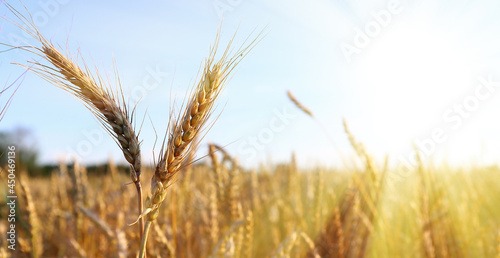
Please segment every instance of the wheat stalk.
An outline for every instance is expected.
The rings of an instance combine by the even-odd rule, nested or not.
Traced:
[[[41,232],[41,227],[39,218],[28,183],[23,180],[20,180],[20,184],[22,191],[21,197],[23,200],[25,207],[26,215],[29,227],[30,243],[31,247],[32,257],[40,257],[43,252],[43,244]]]
[[[85,250],[81,246],[76,240],[72,239],[70,239],[69,242],[70,246],[78,253],[79,257],[88,257]]]
[[[219,191],[219,183],[221,184],[223,183],[219,180],[221,171],[219,162],[215,154],[215,147],[209,143],[209,155],[212,161],[213,173],[211,173],[211,178],[213,182],[210,184],[209,191],[210,191],[209,198],[209,213],[210,219],[209,226],[211,244],[212,246],[216,244],[219,231],[219,205],[221,198]]]
[[[244,225],[244,221],[240,220],[236,220],[238,221],[233,222],[228,230],[221,238],[213,250],[211,255],[208,257],[234,257],[235,255],[235,246],[234,239],[236,235],[238,230]]]
[[[191,94],[183,110],[176,119],[169,120],[168,142],[164,141],[160,157],[155,168],[155,172],[151,181],[151,195],[146,200],[144,213],[140,216],[146,216],[146,222],[144,228],[144,234],[141,245],[141,249],[139,257],[143,257],[147,239],[147,235],[152,222],[159,216],[159,209],[165,198],[167,188],[171,182],[172,178],[180,171],[189,153],[194,152],[197,147],[193,139],[204,132],[204,127],[212,114],[215,102],[226,84],[229,78],[230,73],[234,70],[236,66],[248,53],[253,47],[257,41],[258,37],[245,47],[241,47],[231,58],[231,40],[223,54],[217,62],[215,58],[216,53],[220,36],[218,32],[214,45],[211,49],[209,57],[206,59],[201,77],[198,83]]]
[[[111,227],[96,214],[80,205],[77,206],[78,210],[82,213],[94,223],[105,235],[109,242],[116,246],[117,257],[122,258],[127,257],[127,241],[123,231],[118,229],[114,231]]]
[[[280,244],[274,255],[271,257],[276,258],[289,258],[292,250],[296,243],[298,237],[298,233],[294,231],[283,241]]]
[[[156,234],[157,239],[156,237],[157,242],[165,246],[163,247],[168,251],[169,257],[176,257],[175,248],[173,245],[173,243],[165,236],[165,232],[162,230],[158,224],[157,222],[156,224],[154,224],[153,228]]]

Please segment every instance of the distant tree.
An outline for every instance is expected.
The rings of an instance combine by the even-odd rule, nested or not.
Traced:
[[[0,132],[0,166],[4,167],[7,163],[7,150],[8,146],[14,145],[16,148],[16,157],[15,157],[18,169],[18,170],[25,170],[31,175],[40,175],[40,170],[37,163],[38,157],[38,150],[36,146],[36,140],[32,132],[28,129],[22,127],[18,127],[11,131],[6,131]]]

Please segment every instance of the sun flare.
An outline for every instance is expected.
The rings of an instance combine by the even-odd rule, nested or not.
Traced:
[[[384,128],[378,134],[392,137],[392,141],[384,142],[386,150],[399,152],[409,148],[412,141],[443,123],[443,113],[458,99],[471,90],[477,83],[478,69],[473,61],[473,53],[460,43],[461,39],[435,26],[408,21],[396,24],[380,35],[371,45],[366,48],[353,65],[352,74],[353,85],[364,89],[363,97],[367,104],[372,122]]]

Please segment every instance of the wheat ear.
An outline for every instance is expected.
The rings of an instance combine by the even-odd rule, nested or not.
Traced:
[[[248,53],[256,43],[259,37],[246,46],[239,48],[235,54],[231,57],[231,40],[223,54],[217,62],[215,58],[216,52],[218,45],[220,33],[218,32],[214,46],[211,49],[209,57],[205,60],[203,71],[199,80],[196,86],[190,95],[187,102],[182,111],[176,119],[171,119],[169,123],[168,141],[164,144],[151,181],[151,195],[146,200],[145,204],[146,209],[141,216],[146,216],[146,220],[143,239],[141,245],[140,257],[144,256],[147,239],[147,234],[152,222],[159,216],[159,209],[166,196],[167,188],[172,179],[181,169],[189,153],[194,152],[197,146],[193,140],[197,136],[202,135],[205,129],[204,127],[212,114],[215,102],[229,79],[230,73],[234,70],[236,66]]]
[[[38,213],[34,203],[30,188],[28,183],[24,181],[24,177],[23,180],[20,180],[20,184],[22,191],[21,197],[23,200],[26,209],[25,209],[28,222],[29,233],[30,237],[31,251],[31,255],[36,258],[40,256],[43,252],[43,243],[41,231],[41,226]]]
[[[24,16],[10,5],[5,3],[7,7],[20,21],[25,27],[10,20],[10,22],[22,29],[42,45],[38,47],[34,46],[19,47],[19,48],[37,55],[49,62],[51,65],[42,64],[38,61],[31,61],[32,67],[25,66],[42,78],[77,97],[98,119],[104,127],[113,138],[122,151],[125,158],[129,163],[132,169],[131,177],[136,186],[138,197],[139,214],[142,213],[142,190],[140,182],[141,168],[141,162],[140,143],[132,125],[133,117],[133,113],[128,112],[119,80],[117,75],[117,82],[118,88],[114,91],[106,84],[97,71],[95,75],[92,74],[82,57],[83,69],[71,59],[69,51],[64,55],[38,31],[31,16],[28,18]]]
[[[304,105],[288,90],[287,95],[290,101],[299,109],[313,119],[323,132],[328,139],[339,155],[343,164],[345,165],[347,164],[346,160],[344,156],[333,139],[328,131],[318,118],[314,116],[314,114]]]
[[[294,103],[294,105],[305,113],[312,118],[314,118],[314,116],[312,112],[300,102],[299,102],[291,92],[292,91],[287,91],[287,95],[290,100]]]

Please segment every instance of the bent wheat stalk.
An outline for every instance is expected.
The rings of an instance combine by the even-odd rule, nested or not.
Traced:
[[[165,198],[168,186],[173,178],[182,168],[182,166],[190,153],[195,151],[198,145],[192,140],[204,132],[204,127],[213,112],[214,105],[218,97],[228,80],[230,74],[239,62],[244,58],[257,42],[261,34],[253,41],[245,47],[240,47],[236,53],[231,57],[231,40],[220,59],[216,61],[215,57],[220,35],[218,32],[214,46],[211,49],[209,57],[206,59],[201,77],[198,83],[189,97],[187,103],[178,117],[169,121],[168,137],[168,141],[163,143],[162,151],[156,166],[154,174],[151,181],[151,196],[148,196],[145,203],[146,208],[141,216],[145,216],[146,220],[144,228],[144,233],[139,257],[144,257],[148,234],[151,224],[159,216],[159,209]]]
[[[105,82],[98,72],[92,74],[82,57],[83,69],[78,64],[78,62],[73,60],[70,53],[63,54],[38,31],[31,16],[26,17],[7,3],[4,3],[11,12],[18,18],[22,25],[10,20],[7,20],[22,29],[39,42],[42,46],[23,46],[18,48],[37,55],[51,64],[43,64],[38,61],[30,61],[31,67],[23,65],[45,80],[77,97],[98,119],[103,126],[116,142],[122,151],[125,158],[129,163],[131,168],[131,177],[136,187],[138,195],[138,204],[139,214],[142,214],[142,190],[140,181],[141,169],[141,162],[140,143],[132,125],[133,117],[133,113],[128,112],[119,80],[115,70],[117,81],[117,89],[113,91]],[[140,229],[142,237],[142,225]]]
[[[127,257],[127,241],[124,233],[121,229],[112,230],[111,227],[96,214],[80,205],[76,208],[82,213],[96,225],[105,235],[109,242],[116,246],[116,257],[121,258]]]

